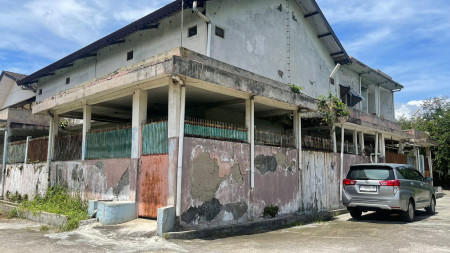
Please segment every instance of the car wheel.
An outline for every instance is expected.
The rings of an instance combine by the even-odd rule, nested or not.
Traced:
[[[403,220],[407,222],[412,222],[414,220],[415,214],[415,210],[413,201],[410,200],[408,204],[408,208],[407,209],[402,215]]]
[[[425,209],[427,213],[432,215],[435,214],[435,208],[436,202],[434,198],[435,197],[432,197],[430,202],[430,206],[425,208]]]
[[[354,209],[352,210],[350,210],[350,214],[352,218],[356,219],[360,219],[362,215],[362,211]]]

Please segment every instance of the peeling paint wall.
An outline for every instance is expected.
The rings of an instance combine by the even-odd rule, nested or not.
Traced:
[[[67,186],[72,193],[81,193],[83,199],[97,199],[123,201],[136,201],[136,186],[137,172],[139,164],[139,159],[110,159],[106,160],[75,161],[63,162],[51,162],[50,182],[51,186],[60,185]]]
[[[249,213],[250,165],[249,160],[250,154],[249,144],[186,137],[184,140],[184,157],[183,161],[181,222],[181,226],[185,229],[210,226],[212,223],[216,225],[231,223],[242,222],[248,220]]]
[[[46,171],[46,163],[38,163],[36,164],[9,164],[6,166],[4,195],[6,196],[7,191],[14,193],[18,192],[21,196],[27,194],[29,199],[31,199],[38,194],[40,195],[44,195],[48,186],[48,177]]]

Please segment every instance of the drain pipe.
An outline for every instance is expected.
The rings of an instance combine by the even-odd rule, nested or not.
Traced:
[[[179,83],[181,86],[181,98],[180,110],[179,133],[179,141],[177,167],[177,186],[176,209],[176,215],[178,218],[181,214],[181,206],[182,176],[182,172],[183,154],[184,140],[185,106],[185,98],[186,90],[184,82],[180,79]]]
[[[193,3],[193,12],[195,13],[202,19],[207,23],[207,41],[206,56],[210,57],[211,47],[211,41],[212,25],[209,19],[203,14],[198,10],[198,3],[199,2],[195,1]]]

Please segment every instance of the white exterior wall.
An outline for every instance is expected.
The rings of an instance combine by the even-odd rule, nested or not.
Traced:
[[[57,71],[56,75],[40,78],[38,90],[42,88],[42,95],[37,94],[37,102],[52,96],[57,92],[68,89],[87,81],[100,77],[124,67],[149,58],[156,55],[180,46],[180,13],[160,21],[159,28],[139,31],[126,37],[126,42],[121,44],[112,45],[99,50],[96,57],[80,60],[75,63],[73,67],[68,68]],[[206,23],[190,10],[186,10],[184,16],[183,47],[202,54],[206,54],[206,33],[207,27]],[[188,28],[197,25],[197,35],[188,39]],[[134,59],[127,61],[127,52],[133,50]],[[70,84],[66,85],[66,78],[70,76]]]
[[[392,91],[382,88],[380,88],[380,116],[383,116],[385,119],[393,121],[395,120],[394,105],[393,96]]]
[[[5,75],[4,75],[0,81],[0,110],[29,99],[35,96],[35,93],[31,91],[27,90],[23,90],[20,86],[18,86],[14,80]]]

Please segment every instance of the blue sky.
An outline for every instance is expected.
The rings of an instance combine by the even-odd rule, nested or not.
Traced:
[[[410,115],[414,113],[421,100],[436,96],[450,96],[450,90],[450,1],[443,0],[317,0],[329,22],[349,54],[374,68],[380,69],[405,86],[404,90],[396,94],[396,115]],[[104,0],[24,0],[20,1],[0,0],[0,28],[2,35],[0,42],[0,70],[7,70],[26,74],[30,74],[145,15],[172,1],[169,0],[136,0],[132,1]]]

